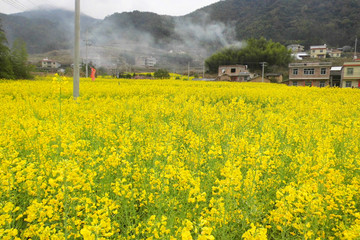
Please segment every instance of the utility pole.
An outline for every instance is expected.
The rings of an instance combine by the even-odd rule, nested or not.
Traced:
[[[203,80],[205,77],[205,63],[204,61],[203,68]]]
[[[88,46],[91,46],[91,41],[88,40],[88,31],[86,31],[86,37],[84,41],[85,42],[86,50],[86,54],[85,52],[86,56],[86,77],[87,79],[89,75],[88,74]]]
[[[357,40],[358,40],[356,36],[355,43],[355,47],[354,56],[354,60],[357,59]]]
[[[74,99],[78,98],[80,94],[79,93],[80,74],[79,70],[80,56],[80,0],[75,0],[75,35],[74,54],[74,70],[73,89],[73,95]]]
[[[264,71],[265,67],[267,64],[267,62],[260,62],[260,63],[262,66],[262,82],[264,82]]]
[[[190,80],[190,62],[188,62],[188,80]]]

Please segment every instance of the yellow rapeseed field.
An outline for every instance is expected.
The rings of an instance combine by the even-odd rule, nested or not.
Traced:
[[[275,84],[200,82],[177,80],[132,80],[98,79],[94,82],[81,78],[80,97],[75,101],[72,97],[72,83],[60,77],[31,81],[0,81],[0,239],[148,239],[182,240],[243,239],[360,239],[360,90],[353,89],[289,87]]]

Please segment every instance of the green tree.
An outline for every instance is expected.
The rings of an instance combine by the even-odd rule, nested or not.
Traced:
[[[31,79],[32,77],[30,73],[31,68],[29,64],[28,63],[28,54],[26,48],[26,43],[21,39],[16,39],[13,43],[13,45],[11,51],[11,61],[13,69],[14,74],[16,79]]]
[[[157,70],[154,74],[154,77],[158,79],[166,79],[170,78],[170,75],[168,71],[163,69],[161,69]]]
[[[267,62],[271,66],[275,65],[278,66],[287,66],[291,59],[290,51],[288,51],[286,47],[279,43],[274,42],[271,40],[267,40],[263,37],[259,39],[250,38],[247,42],[246,47],[242,48],[234,48],[236,47],[225,48],[216,53],[210,57],[205,61],[207,67],[211,73],[216,73],[220,65],[246,64],[253,71],[261,68],[259,62]]]
[[[10,50],[7,45],[7,41],[5,33],[2,29],[1,26],[1,22],[0,24],[0,79],[13,79],[14,77],[10,56]]]

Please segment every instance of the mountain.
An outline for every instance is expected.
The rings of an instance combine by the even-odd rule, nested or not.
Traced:
[[[355,35],[360,36],[360,1],[355,0],[227,0],[217,2],[181,17],[174,17],[139,11],[119,13],[115,13],[102,20],[95,19],[84,15],[81,16],[82,44],[87,40],[91,45],[90,58],[99,61],[106,57],[108,63],[113,63],[122,52],[124,56],[152,55],[156,57],[181,58],[183,63],[188,61],[189,57],[199,62],[224,46],[231,45],[241,46],[243,40],[253,37],[258,38],[262,36],[284,44],[299,43],[307,46],[327,43],[331,47],[353,46]],[[73,37],[74,13],[62,10],[40,10],[8,15],[0,14],[3,26],[10,44],[16,38],[22,38],[26,41],[29,53],[42,53],[53,50],[72,48]]]
[[[302,43],[306,46],[326,43],[331,46],[337,47],[341,47],[345,45],[353,45],[355,37],[360,35],[360,1],[356,0],[329,0],[325,1],[321,0],[229,0],[225,1],[221,1],[198,10],[186,16],[187,17],[196,21],[198,15],[207,14],[212,21],[236,26],[236,39],[246,39],[252,37],[256,38],[263,36],[269,39],[286,44],[296,42]]]
[[[46,10],[38,10],[9,15],[1,14],[0,17],[2,24],[7,36],[8,42],[12,43],[17,37],[26,40],[28,51],[30,54],[62,49],[68,49],[72,47],[73,38],[73,34],[68,34],[74,31],[74,13],[70,11],[55,9],[48,9]],[[98,20],[82,14],[81,19],[82,29],[85,29],[97,22]]]

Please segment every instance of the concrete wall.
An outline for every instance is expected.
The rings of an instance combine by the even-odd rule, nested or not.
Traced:
[[[308,63],[308,64],[289,65],[289,79],[292,80],[310,80],[312,81],[317,80],[321,80],[325,81],[330,79],[330,74],[331,64],[327,65],[321,65]],[[305,74],[304,71],[306,69],[313,69],[315,73],[311,74]],[[321,69],[325,69],[325,74],[321,74]],[[294,69],[297,69],[297,74],[294,74]]]
[[[248,72],[246,66],[242,65],[231,65],[227,66],[220,66],[218,72],[218,76],[220,76],[226,74],[230,76],[239,76],[241,72]]]

